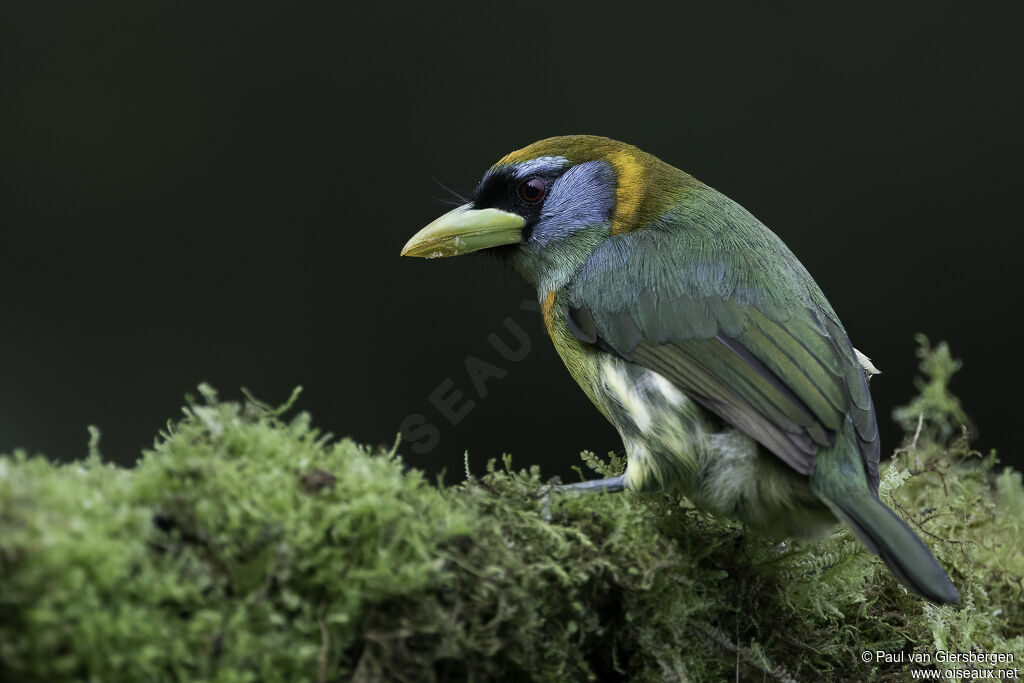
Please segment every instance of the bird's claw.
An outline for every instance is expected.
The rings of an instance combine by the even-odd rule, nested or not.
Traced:
[[[585,481],[567,485],[553,484],[546,485],[540,489],[539,496],[541,503],[541,513],[547,523],[551,522],[551,496],[552,492],[571,494],[577,495],[586,493],[605,492],[609,493],[623,491],[625,487],[625,474],[620,476],[606,479]]]

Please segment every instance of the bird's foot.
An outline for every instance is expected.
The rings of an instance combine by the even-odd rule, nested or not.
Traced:
[[[625,487],[625,474],[617,477],[586,481],[564,485],[549,485],[541,488],[541,504],[542,514],[547,522],[551,522],[550,502],[552,493],[570,494],[574,495],[603,492],[611,493],[624,491]]]

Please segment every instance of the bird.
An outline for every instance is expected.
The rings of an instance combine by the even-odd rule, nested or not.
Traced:
[[[402,256],[436,258],[484,251],[509,263],[536,290],[546,331],[572,377],[621,437],[627,458],[623,475],[559,487],[584,491],[676,491],[710,514],[736,519],[757,532],[776,537],[815,538],[844,523],[907,589],[938,605],[959,602],[959,593],[924,541],[878,497],[880,435],[867,379],[878,371],[852,344],[835,311],[805,267],[776,234],[736,202],[687,173],[634,146],[593,134],[545,138],[505,156],[487,170],[465,202],[427,225],[404,244]]]

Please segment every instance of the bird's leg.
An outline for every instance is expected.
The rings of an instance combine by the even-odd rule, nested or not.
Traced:
[[[615,477],[596,480],[584,481],[572,484],[555,486],[553,490],[564,493],[619,492],[625,490],[625,474]]]
[[[614,493],[625,490],[625,474],[616,477],[586,481],[565,485],[548,486],[543,489],[541,501],[543,515],[546,521],[551,522],[550,505],[550,497],[552,492],[560,493],[581,494],[600,492]]]

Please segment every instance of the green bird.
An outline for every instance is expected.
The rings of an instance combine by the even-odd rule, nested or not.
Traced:
[[[853,347],[835,312],[805,268],[778,237],[740,205],[686,173],[633,146],[602,137],[578,135],[543,139],[502,158],[487,171],[468,202],[439,218],[410,238],[401,255],[445,258],[486,249],[505,259],[536,289],[548,335],[573,378],[621,436],[628,460],[622,476],[561,487],[596,491],[677,490],[709,513],[737,518],[757,531],[776,536],[813,538],[843,521],[907,588],[936,603],[958,603],[957,590],[922,540],[878,498],[879,434],[867,378],[877,370]]]

